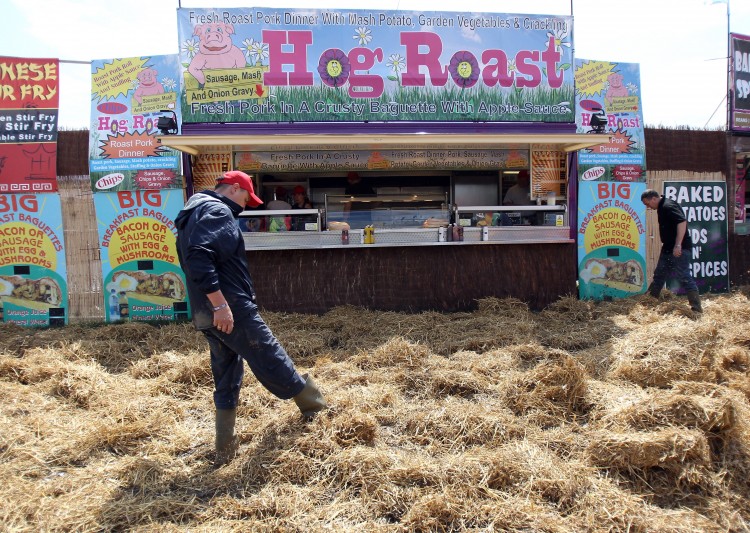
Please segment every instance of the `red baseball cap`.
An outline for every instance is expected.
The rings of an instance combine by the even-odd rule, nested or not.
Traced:
[[[239,171],[228,171],[218,181],[221,185],[232,184],[238,184],[240,187],[248,192],[250,196],[247,206],[256,207],[262,204],[263,202],[260,198],[255,195],[252,179],[246,173]]]
[[[293,189],[294,194],[304,194],[305,192],[304,186],[298,185]]]

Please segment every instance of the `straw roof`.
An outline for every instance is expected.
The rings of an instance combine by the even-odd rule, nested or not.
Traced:
[[[740,291],[705,298],[703,316],[692,315],[684,299],[670,296],[658,302],[645,296],[601,304],[567,297],[536,314],[518,300],[481,299],[476,312],[401,314],[341,306],[323,315],[267,313],[263,315],[300,370],[314,375],[331,407],[309,423],[303,422],[293,402],[275,399],[247,371],[238,410],[239,455],[226,466],[214,470],[212,385],[207,343],[189,324],[79,324],[56,329],[34,330],[0,324],[0,522],[4,531],[449,531],[669,531],[748,531],[750,516],[750,304],[745,287]]]

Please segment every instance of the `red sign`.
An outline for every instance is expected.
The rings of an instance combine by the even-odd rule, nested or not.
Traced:
[[[642,167],[639,165],[617,165],[613,168],[612,173],[615,181],[628,182],[641,181],[642,171]]]
[[[59,98],[59,60],[53,59],[0,57],[0,193],[45,192],[57,192],[56,173],[56,150]]]

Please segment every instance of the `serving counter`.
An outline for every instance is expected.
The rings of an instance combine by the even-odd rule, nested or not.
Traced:
[[[461,239],[452,239],[445,230],[450,231],[447,213],[444,220],[429,218],[436,227],[397,227],[373,224],[373,243],[366,243],[365,229],[348,229],[345,236],[340,229],[322,230],[326,224],[324,210],[313,209],[284,211],[244,211],[240,217],[249,220],[263,218],[265,227],[269,227],[273,219],[289,219],[285,227],[303,227],[299,224],[294,225],[294,216],[315,217],[316,222],[308,222],[303,230],[294,231],[289,229],[270,231],[243,231],[246,250],[265,250],[353,248],[448,246],[498,244],[529,244],[571,242],[570,229],[566,224],[567,214],[565,205],[548,206],[544,205],[527,207],[507,206],[468,206],[455,209],[455,219],[462,230]],[[263,225],[242,222],[242,227],[263,227]],[[332,222],[342,224],[337,220]]]
[[[285,230],[243,232],[249,266],[260,306],[271,311],[322,313],[342,304],[384,310],[416,312],[425,310],[460,311],[476,308],[478,299],[490,297],[513,297],[528,303],[532,309],[541,309],[563,296],[575,293],[577,248],[567,225],[558,225],[556,221],[567,222],[566,206],[532,206],[535,213],[555,215],[555,225],[512,225],[496,226],[486,224],[503,219],[493,214],[531,212],[523,208],[496,206],[470,206],[456,209],[452,216],[462,230],[463,240],[447,241],[448,217],[436,227],[375,227],[373,244],[365,244],[365,229],[348,229],[348,244],[342,243],[342,230],[326,230],[326,212],[314,210],[306,216],[318,214],[320,225],[300,231]],[[291,216],[296,212],[245,211],[241,218]]]

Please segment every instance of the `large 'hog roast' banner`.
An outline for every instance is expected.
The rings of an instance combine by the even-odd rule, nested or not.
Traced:
[[[181,102],[184,122],[465,121],[573,122],[572,16],[406,11],[248,8],[218,9],[181,8],[177,10],[182,72]]]

